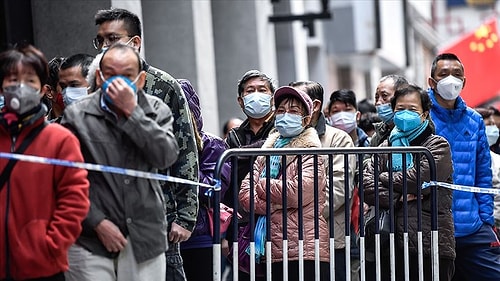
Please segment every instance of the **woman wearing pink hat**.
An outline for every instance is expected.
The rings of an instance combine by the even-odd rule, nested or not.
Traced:
[[[254,199],[255,213],[259,215],[266,215],[266,201],[271,201],[270,219],[272,248],[272,280],[283,280],[283,270],[284,262],[288,263],[288,280],[299,280],[299,231],[302,227],[303,233],[304,277],[309,278],[315,275],[315,250],[319,251],[321,280],[329,280],[329,257],[328,230],[327,223],[322,216],[314,217],[315,200],[319,201],[319,211],[325,206],[326,191],[325,193],[326,179],[324,165],[320,156],[316,164],[312,155],[304,155],[300,158],[296,155],[286,156],[286,166],[282,167],[281,156],[273,155],[270,158],[270,166],[266,168],[266,158],[262,156],[257,158],[254,164],[253,173],[246,176],[242,183],[239,199],[244,209],[249,210],[250,201]],[[274,98],[276,109],[275,131],[269,135],[262,148],[321,148],[321,143],[317,133],[314,128],[310,126],[312,107],[312,102],[309,96],[300,90],[286,86],[278,89],[275,93]],[[283,234],[286,230],[288,245],[288,256],[286,262],[283,256]],[[266,178],[268,168],[270,176],[270,198],[266,197]],[[319,227],[319,248],[315,249],[315,220]],[[254,198],[250,198],[250,175],[254,184]],[[314,195],[314,187],[315,177],[319,186],[318,199]],[[299,224],[299,207],[303,210],[303,224]],[[286,209],[284,209],[282,200],[283,192],[286,192]],[[299,184],[302,189],[302,202],[298,201],[299,189]],[[283,223],[283,215],[284,211],[287,218],[286,229]],[[286,174],[286,186],[283,186],[282,174]],[[300,184],[298,178],[299,169],[302,175]],[[301,168],[298,164],[301,159]]]

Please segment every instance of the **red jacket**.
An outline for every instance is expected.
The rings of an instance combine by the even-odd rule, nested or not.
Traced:
[[[10,276],[15,279],[29,279],[50,276],[68,269],[68,262],[67,255],[69,247],[75,242],[81,231],[81,222],[85,218],[89,208],[87,170],[81,169],[19,161],[14,168],[9,179],[0,192],[0,279],[6,278],[7,242],[9,246]],[[49,124],[43,129],[26,150],[24,154],[82,162],[83,160],[78,140],[70,131],[58,124]],[[10,152],[14,141],[4,126],[0,125],[0,152]],[[20,133],[15,143],[16,148],[21,144],[26,136],[35,126],[44,121],[41,117],[35,124],[24,128]],[[0,174],[7,163],[8,159],[0,158]],[[7,231],[5,227],[6,219],[8,219]],[[8,241],[6,237],[6,230],[8,234]]]

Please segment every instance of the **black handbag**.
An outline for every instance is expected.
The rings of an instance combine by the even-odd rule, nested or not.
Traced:
[[[389,249],[390,219],[390,211],[385,209],[379,209],[379,217],[377,222],[375,215],[375,208],[371,207],[369,212],[365,217],[365,246],[366,252],[371,253],[375,253],[375,242],[376,226],[376,222],[379,226],[380,242],[380,249]]]

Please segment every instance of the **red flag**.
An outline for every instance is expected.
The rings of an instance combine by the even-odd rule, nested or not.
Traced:
[[[478,106],[495,98],[500,91],[500,44],[497,29],[497,20],[495,18],[484,24],[472,32],[466,34],[455,43],[448,47],[440,50],[440,53],[452,53],[458,56],[464,66],[466,81],[465,87],[461,93],[461,97],[465,100],[468,106],[473,107]]]

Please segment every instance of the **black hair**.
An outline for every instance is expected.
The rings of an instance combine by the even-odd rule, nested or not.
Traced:
[[[391,100],[391,107],[394,111],[397,99],[400,97],[408,95],[408,94],[417,93],[419,94],[422,106],[423,112],[425,112],[430,111],[431,107],[432,104],[429,96],[427,92],[418,86],[413,84],[409,84],[409,85],[396,90],[394,95],[392,99]]]
[[[142,37],[141,32],[141,23],[139,17],[133,13],[127,10],[123,9],[115,8],[105,10],[99,10],[95,15],[95,24],[100,25],[105,22],[122,20],[125,24],[125,28],[128,32],[128,36],[137,36]]]
[[[366,132],[375,130],[374,125],[375,124],[373,123],[382,122],[382,120],[377,113],[371,112],[361,113],[360,119],[358,123],[358,127],[362,129],[362,130]]]
[[[25,45],[21,46],[18,46],[13,49],[8,50],[0,53],[0,83],[3,83],[5,76],[18,72],[18,64],[20,63],[24,66],[29,66],[33,68],[40,80],[42,86],[47,83],[48,79],[48,64],[46,59],[42,52],[33,46],[31,45]]]
[[[478,107],[473,109],[478,112],[482,117],[483,119],[487,119],[488,118],[494,114],[494,111],[490,108],[489,108]]]
[[[257,70],[249,70],[244,74],[238,82],[238,96],[241,97],[242,93],[243,93],[246,82],[247,82],[251,79],[256,78],[260,78],[266,81],[272,93],[274,94],[276,88],[275,83],[275,81],[262,72]]]
[[[459,62],[462,66],[463,69],[464,67],[462,63],[458,57],[455,54],[451,53],[442,53],[435,57],[432,63],[431,68],[431,78],[435,78],[435,75],[434,77],[437,67],[437,65],[438,61],[443,60],[454,60]]]
[[[116,43],[116,44],[111,45],[103,54],[99,62],[99,69],[102,69],[102,61],[108,52],[114,49],[119,49],[117,50],[125,51],[129,50],[133,52],[137,59],[138,64],[138,68],[139,72],[143,70],[143,67],[141,59],[139,53],[132,47],[125,44],[120,43]]]
[[[366,98],[362,100],[357,104],[359,112],[362,114],[370,112],[377,113],[376,108],[374,104]]]
[[[492,110],[492,115],[495,116],[500,116],[500,112],[496,107],[492,106],[488,107],[488,109]]]
[[[64,57],[60,56],[56,56],[48,62],[48,72],[49,70],[47,83],[54,91],[57,86],[57,85],[59,78],[59,71],[61,64],[65,59]]]
[[[355,92],[349,89],[341,89],[333,92],[330,97],[330,101],[329,105],[331,106],[333,103],[338,101],[347,104],[352,105],[357,111],[357,105]]]
[[[324,90],[320,83],[313,81],[294,81],[296,82],[291,82],[290,81],[289,86],[293,87],[297,87],[304,86],[305,91],[306,95],[307,93],[312,100],[319,100],[322,106],[323,102]]]
[[[81,74],[84,79],[87,75],[89,70],[89,67],[95,57],[91,55],[85,54],[76,54],[67,58],[61,63],[60,70],[63,70],[77,66],[81,66]]]

